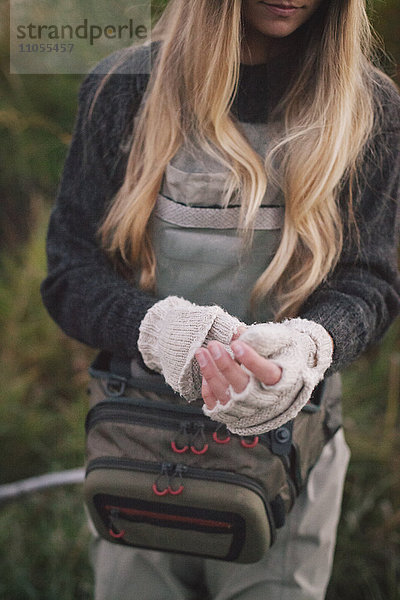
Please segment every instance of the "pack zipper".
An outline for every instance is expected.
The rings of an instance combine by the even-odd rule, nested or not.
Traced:
[[[212,470],[189,466],[181,463],[164,462],[156,463],[147,461],[110,457],[99,457],[90,461],[86,470],[86,476],[94,470],[102,468],[107,468],[127,470],[136,470],[153,473],[160,473],[168,469],[172,476],[176,471],[191,478],[202,479],[212,481],[221,481],[227,483],[234,483],[242,485],[255,492],[261,497],[264,503],[266,503],[265,493],[261,485],[246,476],[219,470]]]
[[[167,474],[171,477],[179,476],[181,478],[185,477],[209,481],[235,484],[244,487],[257,494],[263,502],[271,528],[272,542],[275,538],[275,525],[271,510],[263,489],[261,485],[246,476],[219,470],[214,470],[202,469],[198,467],[192,467],[184,464],[167,462],[156,463],[139,460],[135,460],[112,457],[102,457],[91,460],[87,466],[86,471],[86,478],[93,471],[97,469],[114,469],[132,471],[138,471],[157,474],[162,476]]]
[[[201,421],[205,423],[210,420],[202,413],[201,409],[181,407],[177,406],[172,409],[162,405],[158,406],[144,400],[132,400],[128,398],[117,398],[119,399],[105,400],[100,402],[91,408],[87,416],[85,425],[86,433],[89,433],[90,429],[100,422],[111,420],[124,423],[155,424],[159,427],[171,428],[168,425],[179,423],[184,416],[189,420]],[[140,410],[140,414],[138,414],[134,409]],[[212,423],[209,424],[212,429]]]
[[[205,416],[200,408],[194,407],[174,406],[173,408],[161,404],[156,406],[153,402],[142,400],[133,400],[129,398],[121,397],[105,400],[100,402],[91,408],[86,418],[85,427],[86,433],[89,434],[90,430],[99,423],[111,420],[116,422],[149,426],[153,425],[165,429],[174,429],[183,423],[199,423],[203,430],[214,433],[220,425]],[[257,436],[251,436],[258,438],[260,442],[271,450],[272,443],[271,438],[271,433],[270,432]],[[139,413],[132,409],[139,409]]]

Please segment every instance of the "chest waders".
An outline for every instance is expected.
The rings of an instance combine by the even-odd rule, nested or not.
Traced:
[[[271,432],[249,438],[230,434],[225,427],[203,416],[200,400],[189,405],[165,385],[161,376],[148,374],[135,363],[106,359],[101,354],[91,369],[91,409],[87,418],[87,469],[85,495],[90,514],[100,535],[114,543],[246,563],[258,561],[273,543],[276,529],[282,526],[326,442],[339,428],[340,379],[335,374],[318,385],[310,402],[294,420]],[[268,266],[278,246],[284,215],[284,201],[278,190],[270,188],[264,198],[257,217],[251,250],[243,253],[241,237],[236,232],[240,208],[233,203],[226,209],[220,205],[227,174],[219,163],[198,149],[182,147],[167,167],[151,222],[151,233],[157,262],[156,291],[159,298],[177,295],[199,304],[217,304],[247,323],[272,320],[272,311],[266,302],[253,317],[249,310],[250,294],[256,280]],[[265,124],[240,123],[251,145],[261,155],[265,155],[271,129]]]
[[[191,150],[182,147],[167,166],[152,220],[152,237],[157,264],[156,276],[157,296],[164,297],[171,295],[180,296],[198,304],[218,304],[234,316],[249,324],[254,321],[265,322],[273,318],[272,310],[265,302],[256,315],[251,315],[249,308],[251,291],[256,281],[268,266],[278,246],[284,218],[284,198],[275,188],[270,188],[265,195],[257,216],[252,246],[248,251],[244,250],[242,240],[237,231],[240,207],[233,201],[226,209],[222,208],[222,197],[228,171],[221,171],[221,164],[212,159],[200,150]],[[263,124],[241,123],[250,143],[260,154],[266,151],[266,140],[270,138],[269,127]]]

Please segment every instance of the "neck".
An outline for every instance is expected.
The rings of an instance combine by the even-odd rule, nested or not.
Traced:
[[[296,31],[292,35],[282,38],[272,38],[265,35],[248,25],[246,25],[241,49],[241,63],[250,65],[254,65],[266,63],[280,55],[289,54],[295,49],[299,47],[299,35]]]

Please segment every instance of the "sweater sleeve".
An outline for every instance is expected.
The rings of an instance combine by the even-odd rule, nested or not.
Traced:
[[[101,65],[101,69],[95,68],[85,79],[80,88],[78,113],[55,204],[50,218],[47,239],[48,274],[41,286],[42,299],[49,313],[66,334],[90,346],[131,357],[137,356],[137,342],[140,323],[149,307],[156,303],[156,298],[136,288],[118,274],[101,249],[97,239],[97,231],[108,205],[122,183],[128,151],[121,151],[121,144],[130,135],[133,117],[138,108],[148,78],[147,74],[133,74],[131,66],[129,73],[120,68],[111,75],[99,93],[91,120],[88,116],[90,105],[104,77],[105,65]]]
[[[396,91],[385,82],[380,90],[381,100],[382,128],[365,153],[357,195],[354,202],[354,210],[359,236],[355,235],[354,231],[345,230],[344,247],[339,261],[333,273],[308,299],[303,306],[300,316],[321,324],[332,336],[334,343],[333,361],[327,375],[347,366],[360,355],[369,345],[378,342],[400,311],[400,284],[397,253],[398,239],[400,180],[400,100]],[[347,196],[343,194],[342,201],[346,202]]]

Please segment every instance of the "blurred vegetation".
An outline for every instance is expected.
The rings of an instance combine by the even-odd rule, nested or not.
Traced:
[[[49,318],[41,304],[39,286],[45,272],[44,238],[50,203],[55,194],[73,125],[80,76],[9,75],[7,39],[0,39],[0,237],[2,250],[0,254],[0,383],[0,484],[49,471],[79,466],[84,462],[84,440],[83,425],[87,407],[85,390],[87,382],[86,368],[94,353],[65,336]],[[352,459],[347,479],[333,575],[326,600],[400,600],[400,488],[399,413],[400,325],[397,321],[391,328],[382,345],[364,356],[344,374],[344,408],[346,436],[352,451]],[[2,507],[0,513],[0,600],[85,600],[92,597],[92,578],[87,554],[90,535],[87,529],[80,487],[50,490]],[[370,7],[372,18],[396,64],[400,64],[400,7],[397,0],[376,0]],[[0,4],[0,23],[8,22],[7,3]],[[399,68],[385,64],[393,76]]]
[[[0,407],[0,430],[1,448],[0,461],[1,483],[51,471],[80,466],[84,462],[83,439],[83,425],[88,406],[85,393],[87,365],[92,353],[81,345],[66,337],[48,317],[41,303],[39,286],[45,272],[44,240],[48,211],[36,198],[36,225],[29,240],[12,257],[4,258],[1,264],[0,297],[0,335],[3,342],[0,352],[0,388],[2,392]],[[88,532],[86,526],[80,489],[49,490],[0,509],[0,599],[5,600],[18,600],[27,599],[50,600],[90,598],[91,578],[87,558]]]

